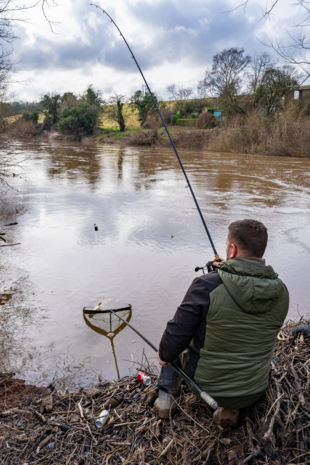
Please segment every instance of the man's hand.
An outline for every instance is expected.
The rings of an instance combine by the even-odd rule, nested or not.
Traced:
[[[159,352],[157,352],[157,358],[159,365],[164,366],[162,367],[167,367],[169,364],[168,363],[161,360],[159,354]]]
[[[216,260],[214,260],[213,263],[214,266],[218,266],[219,262]],[[224,262],[225,260],[223,258],[219,257],[220,262]]]

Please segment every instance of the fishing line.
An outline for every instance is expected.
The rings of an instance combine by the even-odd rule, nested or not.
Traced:
[[[186,180],[188,186],[190,190],[196,206],[204,227],[208,237],[216,259],[219,259],[216,249],[205,221],[201,211],[197,200],[181,160],[171,136],[158,106],[156,100],[153,95],[141,69],[129,45],[121,31],[115,22],[109,14],[99,6],[95,4],[90,4],[90,5],[100,9],[103,13],[107,15],[116,28],[120,34],[131,54],[132,58],[135,62],[149,92],[151,96],[153,102],[158,112],[165,129],[170,141],[178,160]]]

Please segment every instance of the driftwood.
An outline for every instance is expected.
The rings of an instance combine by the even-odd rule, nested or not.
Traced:
[[[242,464],[298,465],[310,463],[310,410],[309,401],[310,365],[310,339],[303,337],[303,332],[289,334],[298,323],[289,322],[282,329],[273,355],[270,385],[260,402],[240,413],[239,423],[236,429],[218,428],[213,421],[212,411],[192,394],[184,383],[180,396],[176,399],[177,411],[175,416],[166,420],[159,420],[152,406],[158,393],[156,386],[158,375],[155,367],[145,363],[142,369],[152,377],[152,384],[147,387],[142,386],[135,376],[123,378],[119,381],[106,381],[85,390],[81,389],[72,393],[54,391],[42,399],[34,398],[22,407],[5,409],[0,414],[0,464],[52,465],[61,464],[73,465],[94,464],[106,465],[153,464],[207,465]],[[98,413],[109,405],[110,420],[103,428],[97,430],[95,423]],[[37,406],[41,404],[40,413]]]

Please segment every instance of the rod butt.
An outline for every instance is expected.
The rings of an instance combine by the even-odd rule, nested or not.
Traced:
[[[200,393],[200,395],[201,399],[206,403],[214,410],[216,410],[218,407],[218,403],[209,395],[205,392],[204,391]]]

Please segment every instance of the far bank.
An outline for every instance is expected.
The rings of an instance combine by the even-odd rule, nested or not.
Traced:
[[[216,120],[214,116],[206,112],[202,113],[195,121],[189,120],[181,125],[166,122],[173,141],[177,148],[202,149],[217,152],[255,154],[310,158],[310,112],[307,106],[292,101],[290,104],[268,116],[264,115],[261,110],[255,110],[244,115],[238,114],[229,118],[224,118],[220,121]],[[135,120],[131,121],[124,131],[120,130],[108,120],[101,118],[93,128],[90,134],[85,134],[81,136],[59,128],[57,124],[46,128],[43,123],[36,124],[19,117],[7,124],[3,136],[9,138],[29,139],[36,138],[77,141],[84,140],[94,140],[106,144],[119,144],[125,146],[158,146],[167,147],[171,145],[167,134],[158,116],[152,114],[140,128]],[[205,117],[205,121],[200,122]]]

